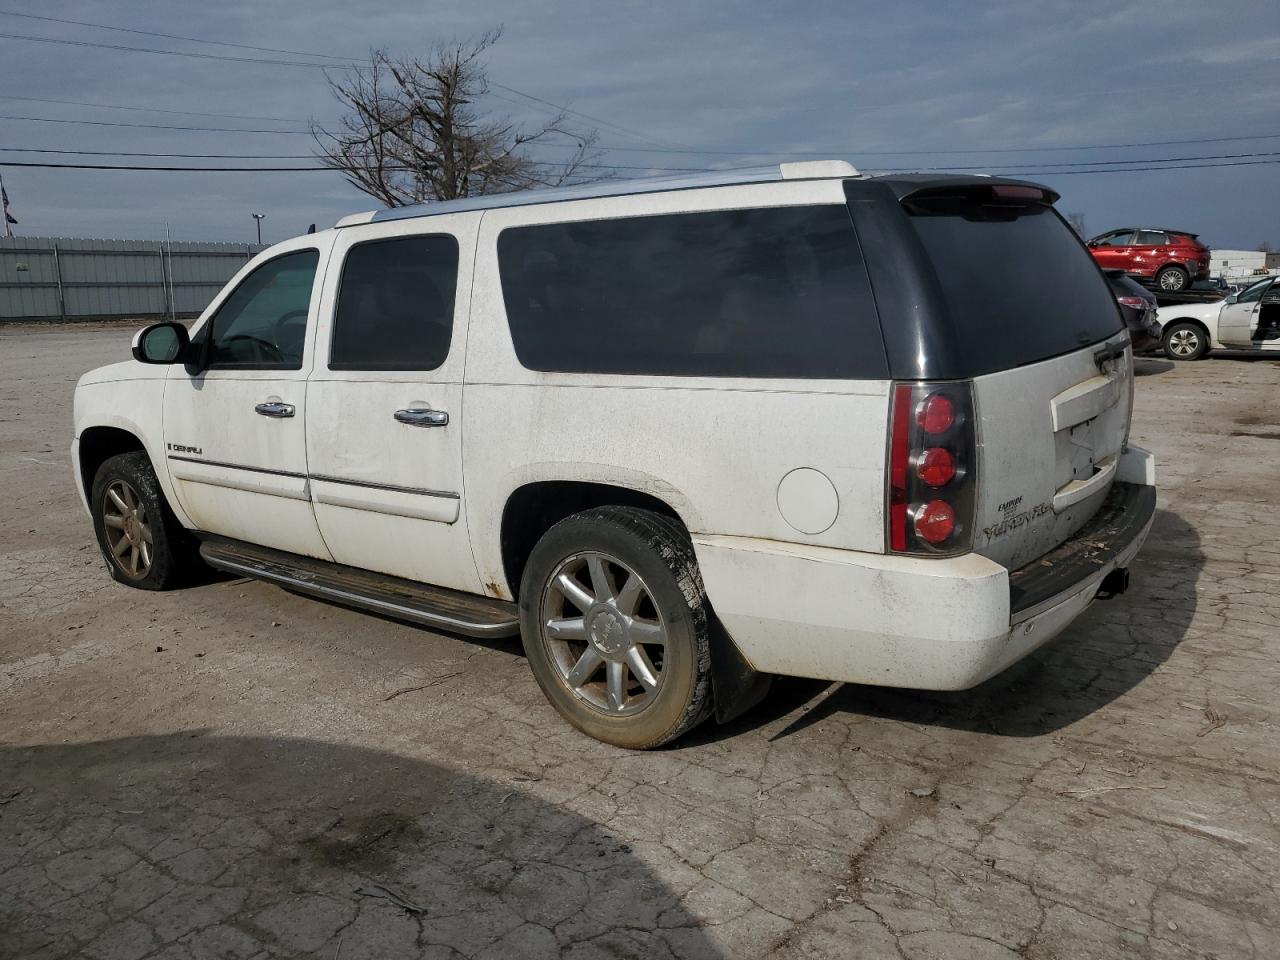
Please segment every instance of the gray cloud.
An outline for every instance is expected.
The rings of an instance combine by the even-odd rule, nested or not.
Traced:
[[[82,0],[58,5],[49,15],[297,50],[361,57],[373,46],[411,54],[437,41],[506,23],[506,35],[491,57],[492,79],[643,132],[648,142],[602,126],[600,140],[611,146],[652,146],[652,141],[734,151],[826,151],[866,168],[986,163],[997,172],[1019,163],[1280,151],[1280,139],[1088,152],[987,155],[880,155],[869,151],[982,150],[1280,133],[1280,26],[1268,1],[1209,4],[1194,0],[1141,3],[994,0],[961,7],[924,2],[775,4],[756,0],[707,4],[557,0],[439,2],[281,0],[268,4],[232,0],[181,9],[152,0],[109,5]],[[246,240],[253,237],[252,211],[266,212],[265,237],[277,240],[374,204],[331,172],[257,175],[8,169],[4,178],[22,229],[41,235],[156,237],[168,223],[176,238]],[[289,123],[222,120],[0,99],[0,114],[213,126],[258,126],[299,129],[337,113],[318,69],[201,60],[0,39],[3,95],[92,101],[214,113],[293,118]],[[1186,227],[1223,246],[1279,242],[1280,166],[1260,166],[1102,175],[1041,175],[1063,193],[1062,209],[1084,212],[1091,231],[1131,222]],[[0,121],[0,146],[185,153],[310,154],[308,136],[166,131]],[[270,55],[0,16],[0,32],[249,56]],[[773,159],[768,155],[687,155],[620,151],[610,151],[608,161],[627,166],[725,167]],[[535,120],[535,108],[494,99],[494,110]],[[60,159],[7,153],[5,159]]]

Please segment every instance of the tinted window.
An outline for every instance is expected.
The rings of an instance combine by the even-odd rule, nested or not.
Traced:
[[[268,369],[301,369],[308,312],[318,260],[317,250],[305,250],[278,257],[258,267],[226,298],[208,326],[211,338],[208,366]]]
[[[1126,246],[1134,243],[1135,234],[1131,232],[1124,232],[1115,234],[1105,237],[1101,240],[1099,245],[1106,246]]]
[[[886,362],[864,268],[846,207],[825,205],[656,216],[511,228],[500,233],[498,248],[502,285],[514,346],[521,364],[534,370],[664,375],[824,378],[885,378]]]
[[[1260,301],[1271,285],[1272,281],[1269,279],[1257,283],[1247,288],[1240,293],[1237,298],[1237,302],[1243,303]]]
[[[1152,231],[1139,231],[1137,244],[1142,246],[1155,245],[1167,245],[1169,241],[1167,236],[1164,233]]]
[[[441,366],[448,354],[452,331],[458,262],[458,245],[451,236],[423,236],[374,241],[353,246],[347,254],[341,278],[328,367],[332,369],[391,370],[429,370]]]
[[[965,368],[976,374],[1010,368],[1065,353],[1110,337],[1121,330],[1121,319],[1113,296],[1094,261],[1065,222],[1050,207],[1040,204],[995,209],[965,199],[912,204],[910,220],[936,275]]]

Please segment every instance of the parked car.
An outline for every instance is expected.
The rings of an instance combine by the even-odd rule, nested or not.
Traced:
[[[1186,290],[1197,280],[1208,279],[1211,251],[1197,240],[1197,235],[1185,231],[1143,228],[1120,228],[1088,240],[1088,248],[1103,269],[1118,269],[1152,284],[1163,291],[1176,292]]]
[[[1131,345],[1135,354],[1159,348],[1161,341],[1161,329],[1157,319],[1158,304],[1154,294],[1130,278],[1121,270],[1105,270],[1106,275],[1130,336]]]
[[[1202,358],[1212,349],[1225,349],[1267,352],[1280,351],[1280,278],[1264,277],[1238,293],[1217,301],[1204,304],[1178,304],[1159,308],[1157,316],[1161,326],[1161,343],[1166,356],[1176,360],[1194,360]]]
[[[671,179],[611,182],[396,208],[346,217],[334,228],[280,243],[252,258],[192,327],[156,323],[134,338],[133,359],[85,374],[75,393],[74,473],[112,577],[139,589],[173,588],[194,561],[467,636],[521,635],[533,676],[561,716],[595,738],[631,748],[651,747],[676,738],[712,713],[724,721],[759,700],[774,674],[941,690],[968,689],[1020,659],[1063,630],[1099,594],[1118,592],[1154,518],[1154,460],[1127,441],[1132,403],[1132,352],[1108,287],[1041,185],[978,176],[861,176],[845,162],[813,162]]]

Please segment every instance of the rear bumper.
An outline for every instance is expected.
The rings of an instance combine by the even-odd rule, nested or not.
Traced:
[[[1024,569],[1013,571],[976,554],[947,559],[897,557],[734,537],[695,537],[695,547],[711,603],[744,656],[758,671],[839,681],[934,690],[966,690],[995,675],[1055,637],[1092,603],[1107,573],[1130,564],[1149,533],[1155,510],[1154,468],[1149,454],[1132,447],[1122,460],[1119,477],[1096,517],[1071,539]]]

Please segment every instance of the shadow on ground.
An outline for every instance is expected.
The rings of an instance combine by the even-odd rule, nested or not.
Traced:
[[[1175,364],[1171,361],[1150,357],[1134,357],[1134,372],[1136,376],[1145,376],[1165,373],[1174,369]]]
[[[1028,658],[971,691],[933,692],[779,678],[766,702],[726,728],[702,734],[713,739],[758,727],[812,702],[811,708],[772,737],[779,740],[839,712],[1016,737],[1032,737],[1052,733],[1097,711],[1136,686],[1167,660],[1188,631],[1197,607],[1196,585],[1205,561],[1195,529],[1175,513],[1158,509],[1150,536],[1132,567],[1132,586],[1124,596],[1098,601],[1061,636]]]
[[[572,944],[575,956],[718,957],[696,922],[635,853],[588,820],[528,795],[527,784],[491,782],[445,767],[366,749],[303,740],[220,737],[197,731],[72,745],[0,748],[0,956],[5,957],[332,957],[552,957]]]

